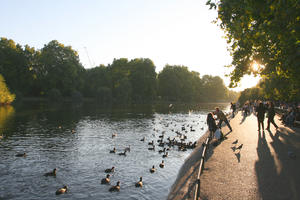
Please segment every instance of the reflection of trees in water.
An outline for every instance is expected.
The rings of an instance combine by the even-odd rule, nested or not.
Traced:
[[[5,106],[0,106],[0,132],[1,132],[7,127],[7,123],[8,123],[10,118],[14,115],[15,111],[13,106],[7,105]]]

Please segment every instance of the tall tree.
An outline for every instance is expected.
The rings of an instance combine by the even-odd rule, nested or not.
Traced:
[[[235,86],[245,74],[257,73],[267,78],[273,77],[288,79],[295,88],[300,88],[300,0],[284,0],[272,1],[268,0],[264,1],[256,0],[218,0],[214,1],[208,0],[207,3],[212,8],[218,9],[218,19],[220,27],[225,31],[227,37],[227,41],[230,45],[230,49],[233,59],[231,66],[235,67],[231,74],[231,82],[230,86]],[[265,66],[261,70],[257,71],[253,70],[250,65],[255,61]]]

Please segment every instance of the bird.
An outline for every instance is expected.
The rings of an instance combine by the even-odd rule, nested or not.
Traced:
[[[168,157],[168,152],[167,152],[162,156],[163,158]]]
[[[155,146],[153,144],[153,146],[148,148],[148,150],[152,150],[155,151]]]
[[[126,151],[130,152],[131,148],[130,145],[129,146],[125,148],[125,152]]]
[[[126,156],[126,150],[123,151],[125,152],[120,152],[119,155],[122,156]]]
[[[16,157],[26,157],[27,155],[25,152],[24,153],[16,154]]]
[[[114,166],[111,168],[105,169],[105,173],[109,173],[114,172],[115,168]]]
[[[162,160],[162,161],[159,165],[160,168],[164,168],[164,160]]]
[[[116,137],[117,135],[118,134],[114,133],[112,134],[112,138]]]
[[[73,133],[71,134],[73,134],[77,133],[76,132],[73,128],[71,132]]]
[[[159,153],[162,153],[166,151],[166,148],[162,149],[164,150],[159,150]]]
[[[56,174],[57,168],[54,168],[53,171],[49,172],[44,174],[44,176],[56,176]]]
[[[111,187],[109,190],[110,192],[119,191],[120,191],[120,181],[118,181],[116,185]]]
[[[110,174],[107,174],[106,178],[104,178],[101,180],[101,184],[109,184],[110,182]]]
[[[145,141],[145,137],[144,137],[141,139],[139,140],[143,142]]]
[[[153,164],[152,169],[151,167],[149,171],[152,173],[154,173],[156,170],[154,165]]]
[[[236,150],[236,147],[234,146],[230,148],[234,151]]]
[[[237,139],[233,142],[231,143],[233,144],[237,144],[238,143],[238,139]]]
[[[67,192],[68,188],[67,186],[62,187],[64,188],[60,188],[56,191],[56,195],[65,194],[63,193]]]
[[[143,187],[142,177],[140,177],[140,179],[137,183],[136,181],[135,187]]]
[[[149,142],[148,145],[154,145],[154,141],[152,139],[152,142]]]
[[[240,149],[238,150],[242,149],[243,145],[242,143],[241,145],[240,145],[235,149]]]
[[[116,148],[114,147],[112,151],[111,149],[109,153],[116,153]]]

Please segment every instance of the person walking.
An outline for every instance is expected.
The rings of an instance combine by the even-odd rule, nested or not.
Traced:
[[[216,106],[214,114],[217,115],[217,119],[219,119],[218,127],[221,129],[222,122],[224,121],[230,130],[231,132],[232,130],[232,129],[224,113],[217,107]]]
[[[207,122],[208,128],[210,132],[210,138],[211,140],[214,136],[215,131],[218,129],[217,125],[216,125],[214,117],[213,119],[213,115],[212,113],[208,113],[207,118]]]
[[[236,117],[235,116],[236,106],[236,103],[235,105],[232,101],[231,104],[232,114],[232,118]]]
[[[267,116],[268,117],[267,126],[266,130],[270,130],[270,123],[271,123],[276,127],[274,128],[278,129],[278,127],[274,121],[275,111],[273,102],[269,101],[268,103],[268,107]]]
[[[264,130],[264,122],[265,112],[265,108],[262,102],[260,102],[256,110],[256,114],[258,121],[258,131],[260,131],[260,125],[261,125],[263,132]]]

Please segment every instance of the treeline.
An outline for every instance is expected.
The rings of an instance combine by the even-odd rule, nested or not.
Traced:
[[[205,75],[201,78],[199,73],[195,72],[190,72],[187,67],[166,65],[162,71],[156,74],[154,62],[147,58],[139,58],[131,60],[124,58],[118,59],[114,59],[112,63],[106,66],[102,65],[89,69],[85,69],[80,62],[78,53],[69,46],[65,46],[54,39],[41,49],[37,50],[27,45],[23,46],[17,44],[12,40],[1,38],[0,43],[0,73],[5,79],[8,86],[12,93],[16,94],[16,98],[23,97],[46,97],[58,101],[66,97],[71,97],[76,100],[80,99],[84,97],[96,99],[100,103],[116,103],[120,104],[137,103],[147,103],[159,100],[167,101],[188,102],[232,101],[237,97],[237,93],[228,90],[221,78]]]
[[[295,87],[295,85],[291,84],[291,80],[289,78],[285,78],[283,77],[279,78],[276,76],[270,76],[270,78],[264,77],[266,78],[261,79],[259,83],[254,87],[246,89],[242,91],[239,97],[239,102],[243,104],[245,102],[248,100],[271,100],[289,102],[300,102],[300,88]]]

